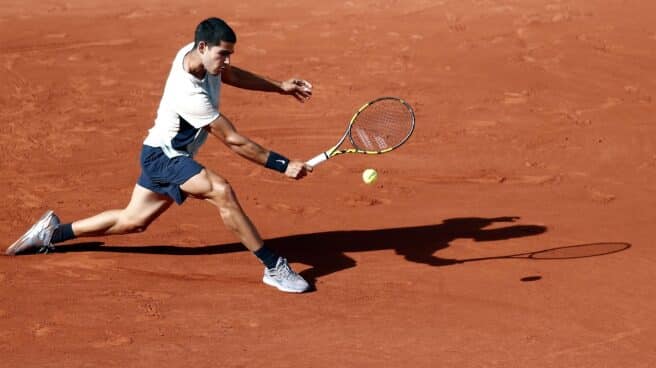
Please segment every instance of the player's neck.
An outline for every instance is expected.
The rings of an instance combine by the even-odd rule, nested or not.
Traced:
[[[207,73],[205,69],[199,56],[197,55],[196,50],[192,50],[186,54],[183,61],[184,69],[195,77],[199,79],[203,79]]]

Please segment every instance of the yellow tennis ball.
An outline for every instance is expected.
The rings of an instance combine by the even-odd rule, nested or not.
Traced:
[[[375,169],[367,168],[369,169],[365,169],[362,173],[362,178],[363,182],[367,184],[371,184],[375,183],[378,177],[378,173]]]

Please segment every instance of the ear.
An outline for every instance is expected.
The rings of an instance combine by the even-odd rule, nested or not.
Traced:
[[[199,53],[203,54],[208,47],[208,45],[206,41],[200,41],[198,44],[197,48],[199,52]]]

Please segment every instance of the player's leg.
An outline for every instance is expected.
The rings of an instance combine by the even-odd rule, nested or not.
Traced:
[[[203,169],[200,173],[190,179],[181,186],[182,190],[196,198],[204,199],[216,206],[223,221],[228,228],[236,234],[239,239],[250,251],[254,252],[260,249],[263,245],[263,241],[260,235],[251,221],[247,216],[240,205],[232,188],[228,182],[217,174],[207,169]]]
[[[33,251],[46,251],[54,249],[53,244],[84,236],[96,236],[116,234],[122,234],[143,231],[154,220],[170,206],[173,200],[166,196],[155,193],[136,184],[129,204],[126,208],[106,211],[92,217],[66,224],[60,224],[60,220],[53,211],[48,211],[20,238],[5,251],[9,255],[15,255],[22,252]]]
[[[191,178],[180,186],[183,191],[197,198],[204,199],[217,207],[224,223],[239,238],[241,242],[261,260],[265,267],[263,282],[286,292],[305,292],[309,287],[308,283],[290,268],[285,258],[279,256],[264,245],[261,237],[253,224],[243,210],[230,184],[223,178],[217,174],[207,169],[203,169],[200,173]]]
[[[91,217],[76,221],[72,223],[72,229],[76,237],[98,236],[133,233],[145,231],[148,226],[158,217],[170,207],[173,201],[169,196],[153,192],[139,185],[135,185],[130,201],[126,208],[106,211]]]

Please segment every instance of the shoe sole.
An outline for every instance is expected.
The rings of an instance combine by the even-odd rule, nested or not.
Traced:
[[[13,256],[25,250],[26,249],[19,247],[30,234],[32,230],[35,226],[54,214],[55,211],[49,210],[25,233],[15,242],[8,248],[6,250],[6,255]]]
[[[310,288],[308,288],[301,290],[292,289],[286,288],[280,285],[274,281],[266,277],[263,277],[262,281],[267,285],[274,287],[281,291],[291,293],[302,293],[308,290]]]

